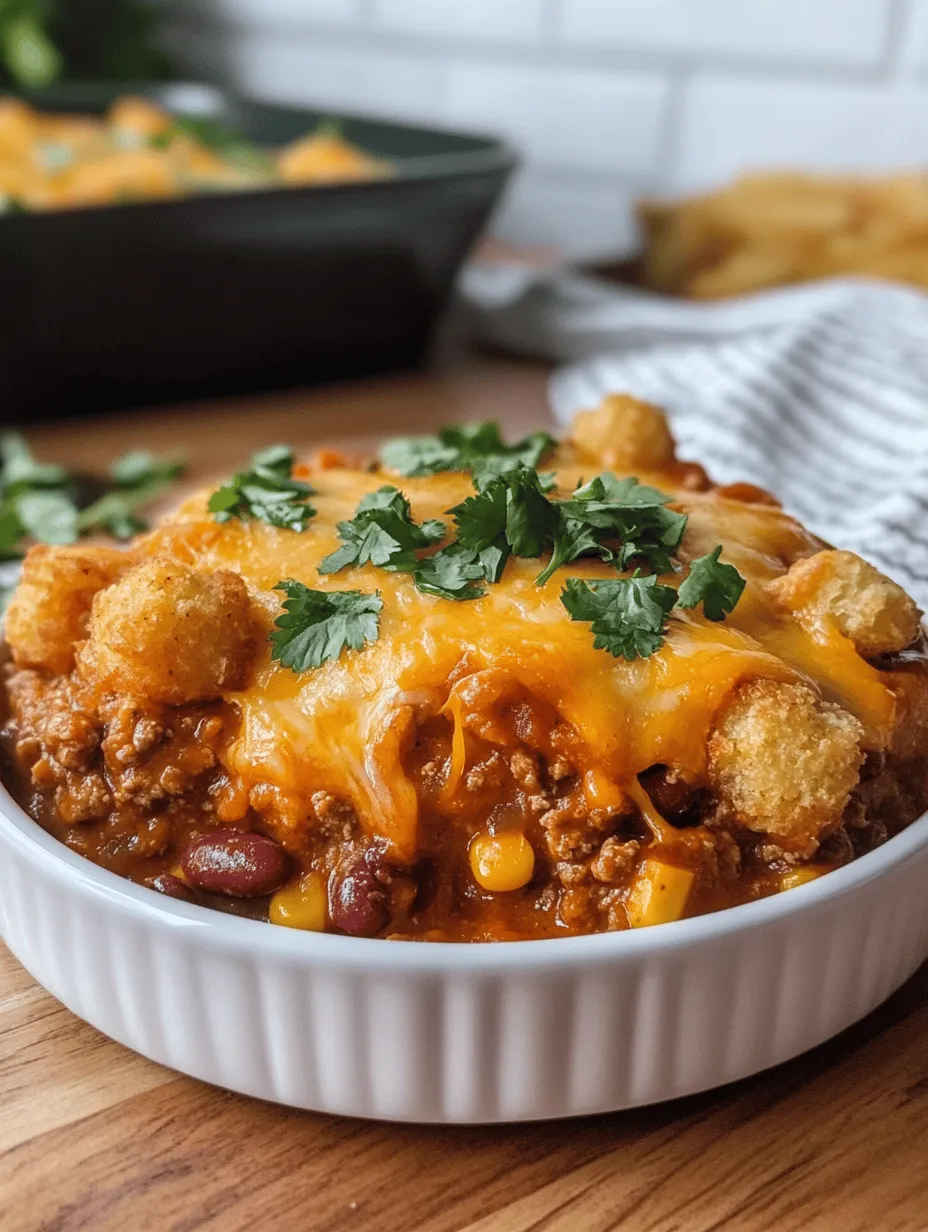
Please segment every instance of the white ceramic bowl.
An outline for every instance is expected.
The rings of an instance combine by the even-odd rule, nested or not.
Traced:
[[[357,1116],[426,1122],[497,1122],[588,1114],[665,1100],[716,1086],[778,1064],[832,1036],[876,1007],[928,958],[928,815],[873,853],[807,886],[721,913],[637,931],[562,939],[479,945],[386,942],[292,931],[169,900],[100,869],[51,838],[0,789],[0,934],[25,967],[66,1006],[109,1036],[170,1067],[233,1090],[300,1107]]]

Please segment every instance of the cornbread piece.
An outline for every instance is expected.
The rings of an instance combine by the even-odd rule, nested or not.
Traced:
[[[259,632],[248,591],[240,575],[227,571],[204,573],[176,563],[156,560],[145,563],[125,574],[118,583],[95,597],[89,625],[89,639],[80,656],[80,672],[89,682],[162,703],[175,705],[218,698],[223,691],[244,686],[257,648]]]
[[[854,553],[838,550],[826,550],[794,563],[785,575],[770,583],[767,590],[780,604],[799,615],[800,619],[815,623],[832,619],[844,635],[851,639],[862,656],[872,657],[904,649],[914,641],[918,633],[921,614],[914,602],[901,587]]]
[[[80,546],[51,547],[40,545],[31,548],[24,561],[22,577],[6,613],[4,632],[17,665],[62,674],[74,667],[74,646],[86,637],[92,601],[96,593],[113,583],[131,563],[131,557],[125,552],[113,548]]]
[[[832,703],[822,702],[807,685],[758,679],[740,686],[709,740],[710,777],[722,815],[749,830],[772,836],[785,848],[807,856],[814,853],[822,837],[839,826],[851,792],[857,784],[863,757],[859,744],[864,731],[857,719]]]

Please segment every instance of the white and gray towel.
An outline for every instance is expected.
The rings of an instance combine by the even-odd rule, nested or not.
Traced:
[[[508,295],[498,282],[490,295],[477,281],[465,288],[485,334],[522,352],[578,361],[552,375],[549,394],[555,415],[565,423],[577,409],[595,405],[606,392],[625,391],[668,408],[682,456],[701,461],[719,483],[748,480],[774,492],[789,510],[830,543],[858,552],[905,586],[924,609],[928,607],[928,295],[901,287],[855,280],[838,280],[711,305],[678,303],[568,275],[511,282]]]

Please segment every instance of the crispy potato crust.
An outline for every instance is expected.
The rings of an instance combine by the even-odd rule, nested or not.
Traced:
[[[840,550],[826,550],[794,563],[785,575],[768,584],[768,592],[783,606],[796,613],[806,622],[817,623],[831,619],[864,657],[873,657],[902,650],[913,642],[918,634],[921,612],[902,588],[856,554]]]
[[[218,698],[224,691],[244,687],[257,649],[260,632],[249,593],[240,575],[225,570],[207,574],[177,563],[154,560],[135,567],[114,586],[96,595],[89,624],[89,639],[79,654],[79,669],[86,680],[105,689],[175,705]]]
[[[75,644],[86,638],[92,600],[97,593],[113,583],[133,562],[128,553],[113,548],[85,546],[39,546],[30,549],[24,562],[22,576],[6,614],[4,632],[17,666],[35,668],[56,674],[63,674],[73,669]]]
[[[812,855],[821,839],[840,824],[852,789],[857,785],[863,754],[859,745],[864,731],[858,720],[834,704],[822,701],[807,685],[758,679],[741,685],[710,737],[708,749],[711,780],[722,816],[747,829],[772,836],[783,848],[804,855]]]

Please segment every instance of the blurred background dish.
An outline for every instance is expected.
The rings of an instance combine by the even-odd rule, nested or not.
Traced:
[[[499,133],[524,159],[489,226],[494,242],[529,263],[590,266],[675,298],[723,298],[781,284],[848,274],[926,285],[925,179],[918,169],[928,145],[928,9],[899,0],[833,0],[745,6],[740,0],[664,0],[658,11],[639,0],[475,0],[457,7],[415,0],[76,0],[66,5],[20,0],[0,8],[0,88],[16,93],[44,90],[42,104],[79,108],[91,84],[98,109],[146,79],[193,77],[222,87],[159,87],[188,130],[165,149],[56,174],[72,204],[231,186],[255,189],[269,172],[264,156],[228,143],[218,162],[204,135],[241,118],[234,99],[242,92],[278,110],[247,120],[244,136],[264,147],[298,139],[324,117],[364,114],[395,122]],[[408,204],[411,167],[405,160],[396,185],[374,184],[338,197],[238,202],[180,204],[153,230],[151,204],[122,220],[57,222],[31,235],[22,219],[0,219],[0,265],[7,288],[0,369],[11,392],[4,412],[23,417],[305,382],[417,362],[424,354],[459,265],[485,227],[506,174],[499,162],[467,204],[463,175]],[[325,132],[280,163],[288,178],[310,174],[365,175],[395,158],[461,152],[464,146],[409,142],[348,119],[340,140]],[[17,170],[0,158],[0,184],[8,209],[18,208]]]
[[[48,112],[19,99],[0,100],[0,214],[123,204],[216,192],[367,180],[391,174],[391,163],[373,158],[344,138],[337,123],[322,121],[315,129],[279,148],[262,146],[210,116],[174,115],[153,99],[127,94],[116,97],[102,116]]]
[[[163,0],[158,40],[185,73],[228,81],[259,97],[499,132],[519,148],[525,162],[494,224],[494,233],[514,245],[556,244],[573,259],[587,261],[634,252],[639,242],[633,206],[641,198],[706,192],[750,169],[791,168],[802,171],[883,174],[923,165],[928,147],[928,8],[916,0],[754,0],[473,0],[457,5],[420,0]]]
[[[391,166],[391,175],[329,183],[299,183],[299,167],[291,168],[295,183],[235,187],[239,191],[161,199],[143,189],[139,200],[86,208],[11,214],[0,220],[0,362],[8,420],[263,388],[363,374],[416,363],[426,347],[457,270],[480,231],[514,163],[513,156],[499,141],[346,116],[339,120],[344,142]],[[289,156],[306,155],[306,144],[293,146],[326,120],[319,112],[253,103],[205,86],[171,84],[135,92],[189,124],[216,123],[260,148],[289,147]],[[33,105],[56,113],[103,114],[123,92],[115,85],[73,84],[32,95]]]

